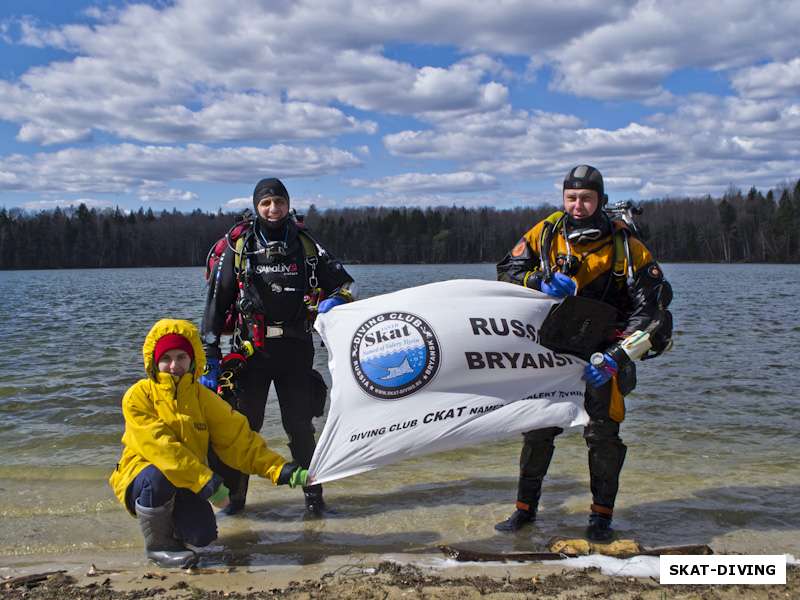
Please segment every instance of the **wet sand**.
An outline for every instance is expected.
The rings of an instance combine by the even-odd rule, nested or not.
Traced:
[[[352,598],[356,599],[439,598],[464,600],[474,598],[595,598],[644,599],[683,598],[721,599],[771,599],[800,598],[800,566],[787,565],[787,584],[770,586],[661,586],[655,576],[604,575],[598,568],[566,568],[563,562],[504,563],[459,563],[432,555],[355,555],[335,557],[313,565],[203,567],[187,571],[161,569],[149,563],[140,555],[127,550],[95,555],[83,554],[32,556],[26,558],[0,559],[0,595],[4,598],[33,600],[86,598],[131,600],[137,598],[213,599],[224,598]]]

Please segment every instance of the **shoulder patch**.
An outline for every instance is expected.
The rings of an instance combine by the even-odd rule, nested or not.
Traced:
[[[511,254],[514,257],[518,257],[522,255],[525,251],[526,241],[523,239],[512,249]]]

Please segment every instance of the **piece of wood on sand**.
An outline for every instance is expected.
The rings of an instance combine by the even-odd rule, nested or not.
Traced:
[[[630,558],[636,556],[685,555],[695,554],[709,555],[714,553],[710,546],[704,544],[696,545],[686,545],[645,548],[630,540],[618,540],[613,544],[597,544],[588,542],[584,540],[574,540],[554,539],[549,544],[550,552],[487,552],[448,545],[440,545],[439,549],[448,557],[460,562],[531,562],[557,560],[593,554],[600,554],[621,558]]]
[[[66,574],[66,570],[58,570],[56,571],[52,571],[26,575],[24,576],[14,577],[0,581],[0,587],[7,589],[17,588],[22,586],[29,587],[34,587],[54,576]]]

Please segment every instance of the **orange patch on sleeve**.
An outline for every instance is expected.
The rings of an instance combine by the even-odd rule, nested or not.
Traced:
[[[525,250],[525,241],[520,241],[512,250],[511,254],[513,257],[517,257],[523,254]]]

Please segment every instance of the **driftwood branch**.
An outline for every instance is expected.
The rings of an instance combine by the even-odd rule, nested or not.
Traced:
[[[484,552],[460,548],[448,545],[440,545],[439,549],[447,556],[460,562],[530,562],[557,560],[579,556],[577,554],[554,552],[524,552],[498,553]],[[619,557],[620,558],[629,558],[636,556],[683,555],[709,555],[714,553],[710,546],[702,544],[700,545],[692,545],[670,546],[643,549],[639,552]]]
[[[42,582],[54,575],[66,573],[65,569],[64,570],[53,571],[22,576],[4,580],[0,584],[6,589],[24,586],[32,587],[34,585]]]

